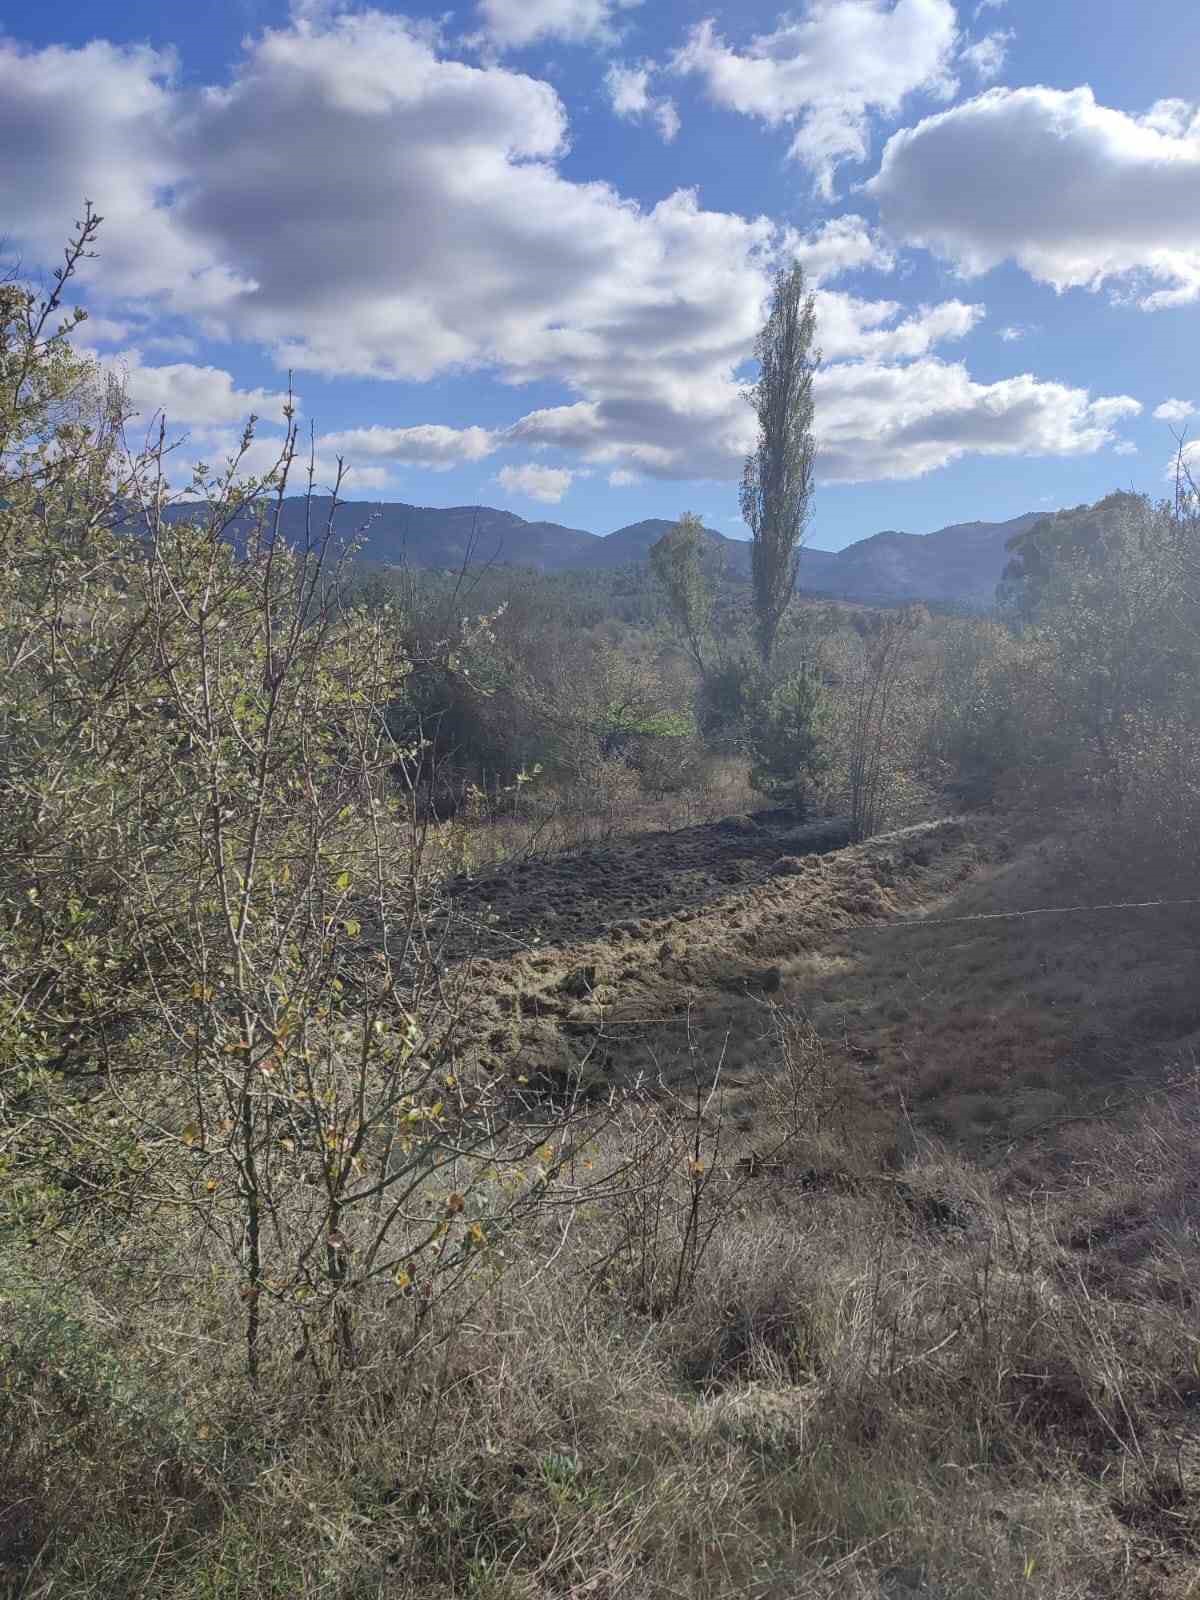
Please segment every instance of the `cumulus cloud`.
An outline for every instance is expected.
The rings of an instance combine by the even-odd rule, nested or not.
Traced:
[[[272,392],[263,389],[239,390],[230,372],[219,368],[188,363],[145,365],[140,350],[132,349],[105,359],[103,364],[123,381],[132,409],[144,423],[161,414],[168,424],[212,429],[226,424],[243,424],[251,414],[279,420],[288,397],[283,391]]]
[[[549,37],[571,42],[610,42],[615,36],[620,13],[631,10],[641,4],[641,0],[479,0],[479,11],[485,36],[501,49],[526,47]]]
[[[965,338],[984,316],[984,307],[953,300],[903,315],[903,308],[897,301],[867,301],[841,292],[822,290],[815,295],[821,351],[830,359],[906,360],[925,355],[942,342]]]
[[[863,218],[855,214],[844,214],[829,221],[808,235],[789,234],[785,247],[786,254],[800,262],[810,283],[817,284],[836,278],[848,272],[869,269],[884,273],[892,272],[896,265],[894,253],[871,229]]]
[[[1114,424],[1141,411],[1140,403],[1128,396],[1092,400],[1087,391],[1041,380],[1028,374],[987,385],[974,382],[964,366],[930,357],[901,367],[857,362],[825,369],[816,378],[818,430],[821,447],[817,470],[826,482],[857,482],[883,477],[916,478],[965,456],[1089,455],[1114,442]]]
[[[812,169],[819,192],[831,197],[836,166],[847,160],[863,161],[869,153],[869,118],[872,113],[895,114],[909,94],[920,91],[948,99],[957,88],[951,65],[959,39],[953,0],[810,0],[798,20],[781,19],[776,31],[755,37],[740,51],[726,42],[711,19],[698,23],[672,61],[675,72],[702,77],[710,98],[717,104],[773,125],[796,125],[789,154]]]
[[[677,108],[671,99],[653,95],[649,89],[654,69],[652,63],[630,68],[620,63],[611,63],[605,76],[605,86],[613,113],[625,120],[637,121],[648,114],[653,118],[664,141],[670,143],[678,134],[681,124]]]
[[[879,174],[864,187],[878,201],[885,227],[896,239],[935,251],[969,277],[1009,260],[1057,290],[1105,287],[1152,310],[1195,302],[1200,294],[1200,114],[1180,101],[1161,102],[1142,118],[1104,107],[1087,87],[1067,91],[1036,87],[1016,89],[996,88],[891,137],[884,151]]]
[[[442,59],[434,35],[381,12],[340,12],[256,35],[227,82],[185,93],[160,57],[108,47],[18,57],[15,98],[0,93],[0,164],[7,176],[5,221],[15,240],[50,257],[58,244],[62,215],[44,197],[69,195],[85,168],[109,217],[90,293],[102,314],[142,329],[154,308],[209,335],[247,340],[271,352],[279,366],[331,375],[413,380],[475,372],[513,384],[553,383],[566,391],[565,403],[520,415],[510,428],[352,429],[335,439],[356,469],[354,486],[384,486],[398,466],[480,461],[503,445],[569,451],[579,464],[506,468],[502,486],[515,493],[565,493],[574,471],[727,481],[737,477],[755,431],[738,383],[762,320],[774,268],[798,256],[822,298],[824,475],[910,476],[971,450],[1078,453],[1107,439],[1102,399],[1027,377],[1022,387],[980,386],[935,352],[975,328],[982,310],[959,299],[912,309],[839,291],[839,274],[893,268],[892,252],[859,216],[844,216],[803,237],[766,219],[708,210],[686,189],[643,207],[603,182],[570,182],[557,165],[567,141],[566,113],[550,85],[502,67]],[[153,369],[148,332],[137,331],[130,378],[139,402],[197,428],[230,426],[250,409],[274,416],[281,395],[238,388],[229,373],[184,362]],[[869,23],[921,11],[937,20],[941,1],[821,0],[798,29],[854,13]],[[1174,128],[1183,118],[1177,105],[1158,114]],[[151,131],[165,154],[142,152]],[[41,85],[36,106],[21,83]]]
[[[1001,75],[1006,63],[1009,46],[1015,36],[1013,30],[995,30],[962,49],[958,58],[970,68],[982,82],[991,82]]]
[[[104,217],[102,279],[109,289],[131,299],[154,295],[185,310],[203,309],[250,285],[177,223],[159,198],[187,176],[187,153],[180,138],[180,102],[174,56],[144,47],[123,48],[100,40],[75,50],[56,46],[33,52],[0,37],[0,188],[4,193],[6,242],[21,246],[42,261],[57,258],[71,221],[81,215],[84,198],[93,200]],[[97,281],[95,265],[83,263],[81,282]]]
[[[478,426],[458,428],[437,424],[426,424],[403,428],[375,426],[339,431],[322,436],[322,445],[329,452],[353,458],[382,459],[441,471],[481,460],[494,453],[499,444],[496,433]]]
[[[508,494],[525,496],[544,503],[555,504],[559,503],[571,487],[574,475],[570,469],[546,467],[531,463],[520,466],[505,466],[497,475],[496,480]]]
[[[1192,402],[1179,399],[1169,399],[1156,407],[1152,414],[1154,419],[1174,424],[1185,422],[1196,413],[1196,407]]]

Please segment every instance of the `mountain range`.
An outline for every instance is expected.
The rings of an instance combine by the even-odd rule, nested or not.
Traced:
[[[652,546],[673,524],[653,518],[625,526],[606,536],[545,521],[528,521],[511,512],[485,506],[430,508],[392,502],[348,501],[339,507],[334,525],[342,537],[360,542],[360,559],[391,565],[406,562],[415,567],[456,569],[466,563],[498,563],[551,573],[615,568],[646,561]],[[1000,522],[978,521],[951,525],[922,536],[887,529],[834,552],[805,547],[800,556],[800,591],[867,602],[934,601],[979,608],[990,606],[1008,558],[1007,543],[1043,519],[1039,511]],[[329,501],[319,499],[310,507],[302,497],[283,501],[282,535],[291,542],[303,536],[306,515],[319,528],[327,517]],[[706,529],[707,538],[733,575],[750,575],[750,544]]]

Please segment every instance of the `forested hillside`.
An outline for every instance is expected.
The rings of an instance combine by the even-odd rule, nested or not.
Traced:
[[[508,566],[548,573],[604,571],[647,562],[651,548],[673,524],[656,518],[638,522],[601,537],[549,522],[527,522],[514,514],[485,506],[430,508],[395,503],[348,500],[339,505],[335,525],[340,538],[355,545],[360,561],[452,572],[464,566]],[[990,609],[1007,561],[1009,543],[1041,520],[1039,513],[1008,520],[955,525],[924,536],[884,531],[854,543],[836,553],[810,546],[804,550],[800,574],[801,592],[873,603],[940,602],[976,610]],[[312,518],[327,519],[331,504],[328,496],[286,497],[278,514],[283,537],[295,541]],[[714,559],[735,579],[749,577],[750,543],[704,529]],[[254,515],[248,510],[231,520],[230,537],[251,527]],[[186,502],[169,508],[167,516],[181,520],[190,513]]]

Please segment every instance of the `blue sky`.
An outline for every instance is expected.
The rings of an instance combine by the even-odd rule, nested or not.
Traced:
[[[739,392],[774,268],[800,257],[816,290],[824,362],[817,384],[818,480],[812,543],[832,549],[888,526],[912,531],[1094,499],[1118,485],[1162,492],[1172,436],[1200,403],[1200,130],[1187,0],[1104,6],[1082,0],[800,0],[786,10],[762,0],[479,0],[451,11],[283,0],[212,0],[205,5],[69,3],[0,11],[0,162],[8,252],[29,272],[47,264],[86,194],[106,216],[100,254],[81,287],[96,356],[123,374],[143,422],[162,409],[185,457],[220,461],[250,409],[264,417],[256,462],[270,458],[289,369],[304,417],[318,428],[322,472],[345,455],[351,496],[440,504],[487,503],[599,532],[692,508],[725,533],[741,534],[736,482],[753,427]]]

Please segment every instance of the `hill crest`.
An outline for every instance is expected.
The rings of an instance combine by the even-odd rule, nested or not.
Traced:
[[[484,505],[426,507],[387,501],[345,501],[339,509],[338,528],[345,539],[359,541],[361,558],[383,564],[455,569],[467,563],[512,565],[549,573],[610,569],[647,561],[651,546],[674,524],[662,518],[642,519],[603,535],[545,520],[530,521],[510,511]],[[834,552],[806,547],[801,556],[801,592],[866,602],[933,601],[981,608],[990,606],[1009,557],[1009,541],[1029,531],[1045,514],[1037,512],[998,522],[976,521],[950,525],[922,536],[893,529],[879,531]],[[706,535],[733,575],[750,576],[750,544],[706,528]],[[302,535],[306,511],[303,497],[284,500],[283,535],[290,540]],[[315,521],[319,522],[330,497],[316,497]]]

